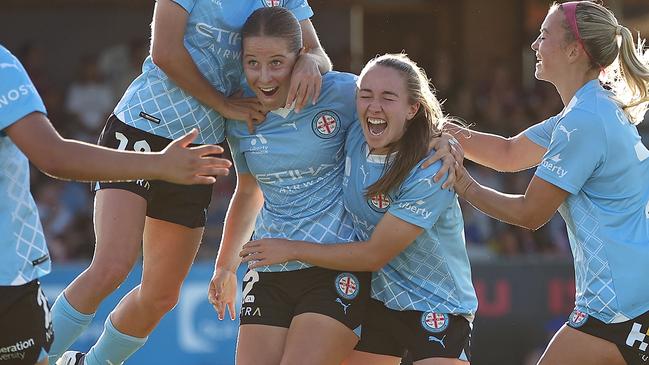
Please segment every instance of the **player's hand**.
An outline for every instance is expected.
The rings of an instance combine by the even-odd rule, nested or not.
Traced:
[[[309,101],[314,105],[317,101],[321,92],[322,76],[315,58],[311,55],[303,51],[298,58],[292,71],[290,87],[288,93],[285,107],[288,108],[295,102],[295,112],[298,114]]]
[[[236,316],[235,309],[235,304],[238,289],[236,272],[217,267],[214,272],[208,288],[208,301],[213,305],[218,316],[219,320],[224,320],[226,313],[226,309],[229,311],[231,320],[235,320]]]
[[[463,149],[455,137],[448,133],[444,133],[439,137],[433,138],[428,147],[435,150],[436,152],[422,164],[422,168],[426,168],[439,160],[443,161],[440,170],[434,175],[434,181],[437,182],[448,172],[448,177],[442,186],[443,190],[453,186],[456,180],[456,163],[462,164],[464,157]]]
[[[193,130],[183,136],[172,141],[164,150],[160,152],[162,156],[159,168],[160,174],[160,179],[179,184],[213,184],[216,180],[216,176],[225,176],[229,174],[229,169],[232,164],[229,160],[212,156],[223,153],[223,148],[216,145],[205,145],[189,147],[192,141],[198,136],[198,129],[191,129]]]
[[[259,239],[261,240],[251,241],[245,244],[239,254],[243,262],[249,263],[248,267],[252,269],[268,265],[284,263],[296,259],[295,254],[296,243],[289,240],[281,239]]]
[[[240,92],[230,97],[226,98],[225,97],[223,106],[218,110],[222,116],[228,119],[246,122],[250,134],[254,133],[255,125],[264,121],[266,116],[266,112],[256,97],[241,97],[242,93]]]

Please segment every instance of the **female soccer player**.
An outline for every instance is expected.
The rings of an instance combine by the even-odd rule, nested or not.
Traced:
[[[342,152],[345,135],[356,115],[352,103],[356,87],[356,75],[331,71],[324,75],[319,103],[298,111],[285,107],[293,69],[300,54],[304,51],[299,23],[291,13],[282,8],[263,8],[254,12],[242,27],[243,66],[248,85],[245,95],[256,95],[264,108],[271,110],[252,135],[241,122],[227,122],[226,132],[237,171],[237,186],[227,215],[222,243],[210,289],[210,298],[222,319],[227,307],[233,319],[237,287],[236,270],[240,263],[239,252],[242,245],[249,240],[254,228],[255,237],[282,237],[312,240],[321,243],[350,241],[354,238],[351,219],[344,212],[341,197],[341,188],[344,159]],[[339,364],[353,348],[358,338],[354,332],[359,327],[369,292],[369,273],[341,272],[314,267],[294,261],[249,271],[244,279],[243,304],[236,357],[237,364],[277,364],[281,363]],[[335,284],[338,277],[346,278],[355,289],[344,295],[337,293]],[[318,340],[314,341],[307,334],[316,332]],[[337,300],[347,306],[344,311]]]
[[[196,126],[201,130],[196,143],[221,143],[224,137],[223,117],[246,121],[250,124],[264,119],[263,107],[255,98],[231,97],[240,86],[241,72],[240,27],[254,9],[274,5],[282,5],[291,10],[300,21],[304,43],[309,50],[296,59],[295,76],[287,102],[295,102],[297,108],[317,100],[321,73],[330,70],[330,62],[322,50],[309,18],[313,13],[305,0],[260,1],[162,0],[156,2],[153,21],[151,55],[144,61],[143,72],[129,87],[109,119],[100,139],[100,144],[112,148],[142,151],[162,149],[175,137]],[[186,276],[200,244],[212,190],[211,186],[183,187],[156,181],[143,180],[136,183],[98,184],[95,205],[95,228],[97,239],[95,254],[89,268],[69,285],[53,305],[53,323],[57,334],[52,350],[52,358],[56,360],[87,327],[101,301],[120,285],[132,268],[142,249],[144,265],[141,284],[123,298],[106,321],[103,334],[85,357],[85,365],[120,363],[142,346],[159,321],[177,302],[182,282]],[[82,354],[70,352],[62,362],[71,358],[79,362]]]
[[[345,146],[344,204],[353,222],[355,232],[362,241],[350,244],[317,245],[307,238],[299,242],[280,239],[263,239],[245,244],[240,254],[252,269],[292,260],[337,270],[375,271],[372,278],[371,296],[362,328],[360,342],[346,364],[399,364],[405,349],[409,351],[417,364],[466,364],[470,359],[469,344],[473,317],[477,308],[477,299],[471,282],[470,269],[463,234],[463,220],[455,193],[441,188],[442,182],[432,180],[442,164],[422,169],[421,164],[427,157],[429,140],[440,133],[442,112],[423,71],[405,55],[384,55],[368,63],[361,73],[357,101],[358,120],[350,127]],[[338,280],[339,290],[344,294],[349,282]],[[340,301],[341,309],[345,310],[346,302]]]
[[[0,45],[0,164],[0,247],[2,251],[0,258],[0,358],[1,364],[47,365],[53,333],[48,302],[40,288],[38,279],[50,271],[51,264],[36,206],[30,193],[28,159],[43,172],[58,178],[80,180],[128,180],[140,178],[161,179],[180,184],[212,184],[215,180],[214,175],[227,175],[230,161],[206,156],[224,151],[218,146],[186,147],[198,134],[196,129],[172,142],[161,152],[145,154],[114,150],[62,138],[51,125],[46,115],[45,106],[21,63],[6,49]]]
[[[576,305],[567,323],[557,332],[540,360],[540,364],[646,364],[649,358],[649,286],[644,278],[649,277],[649,183],[649,151],[642,143],[635,124],[642,120],[649,97],[649,62],[642,59],[642,41],[635,48],[632,33],[619,23],[609,10],[594,2],[580,1],[552,5],[543,23],[540,35],[532,45],[537,57],[535,77],[555,85],[565,106],[562,112],[530,128],[518,136],[509,140],[486,134],[474,134],[467,140],[464,133],[458,134],[467,156],[482,164],[501,170],[513,171],[540,164],[524,195],[508,195],[483,187],[466,174],[455,185],[456,191],[477,208],[497,219],[531,229],[540,228],[558,210],[566,221],[575,264],[576,282]],[[605,72],[615,75],[610,91],[602,87],[597,77]],[[616,57],[622,74],[615,73]]]

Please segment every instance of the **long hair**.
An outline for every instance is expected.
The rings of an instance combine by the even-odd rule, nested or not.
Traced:
[[[241,30],[242,41],[249,37],[260,36],[265,36],[281,38],[287,41],[289,51],[298,53],[303,45],[301,28],[299,22],[291,12],[285,8],[281,7],[263,7],[256,10],[248,17]]]
[[[590,58],[591,68],[607,68],[607,72],[602,81],[609,85],[614,92],[616,101],[633,124],[637,124],[642,121],[649,102],[649,51],[644,51],[644,40],[638,37],[638,43],[634,44],[633,35],[630,30],[619,23],[612,12],[600,4],[589,1],[580,1],[576,6],[575,16],[577,25],[584,47]],[[564,18],[563,24],[566,31],[566,41],[574,41],[575,37]],[[561,9],[560,4],[555,3],[550,10]],[[614,65],[616,58],[619,62]]]
[[[367,189],[366,196],[371,197],[381,194],[385,194],[402,183],[410,172],[428,153],[430,140],[441,134],[443,123],[443,116],[441,106],[435,95],[424,70],[420,68],[406,54],[387,54],[377,57],[366,64],[360,75],[359,80],[373,67],[378,66],[388,67],[398,71],[402,76],[405,82],[408,96],[408,102],[412,104],[419,103],[419,109],[413,118],[406,122],[405,131],[400,139],[389,146],[388,158],[386,158],[383,176]]]

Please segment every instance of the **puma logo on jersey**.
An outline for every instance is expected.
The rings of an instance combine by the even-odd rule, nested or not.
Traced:
[[[347,309],[351,306],[351,302],[350,304],[344,304],[342,300],[340,298],[336,298],[336,302],[340,304],[343,308],[344,313],[347,314]]]
[[[577,128],[573,129],[574,130],[569,131],[564,127],[566,126],[561,125],[558,127],[559,131],[560,131],[566,134],[568,141],[570,141],[570,137],[572,133],[578,130]]]
[[[287,123],[281,124],[281,126],[286,127],[291,127],[295,129],[295,130],[299,130],[298,129],[296,125],[296,122],[290,122],[292,123]]]
[[[445,335],[440,339],[434,336],[429,336],[429,341],[440,343],[443,348],[445,349],[445,345],[444,342],[446,335]]]

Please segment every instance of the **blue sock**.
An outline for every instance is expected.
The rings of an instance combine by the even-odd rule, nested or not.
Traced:
[[[64,293],[61,293],[56,300],[51,310],[53,327],[55,334],[53,343],[49,352],[49,363],[54,364],[59,357],[69,348],[90,324],[95,315],[94,313],[90,314],[84,314],[76,310],[66,299]]]
[[[103,333],[95,344],[86,355],[84,359],[84,365],[104,365],[109,363],[116,365],[121,364],[140,348],[144,345],[149,337],[140,338],[127,335],[120,332],[113,326],[109,316],[106,320]]]

